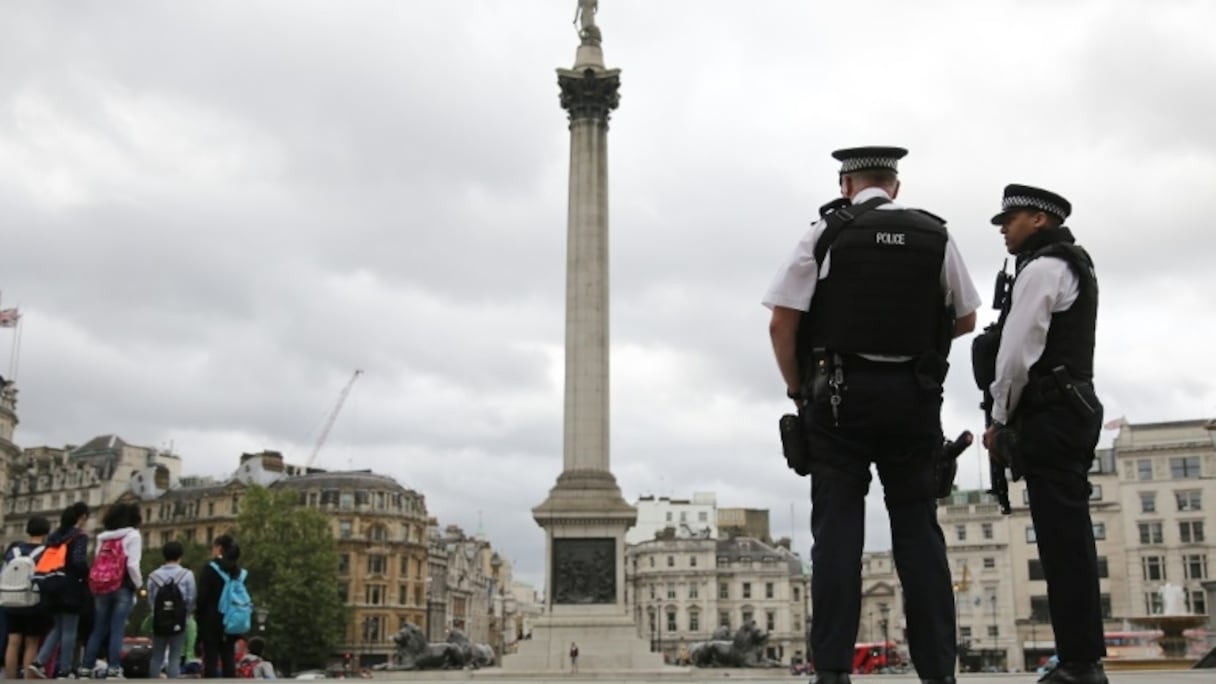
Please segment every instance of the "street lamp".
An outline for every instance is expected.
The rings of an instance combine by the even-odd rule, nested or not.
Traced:
[[[426,601],[424,632],[428,642],[432,641],[432,637],[430,629],[431,625],[432,595],[432,586],[433,578],[429,576],[425,578],[425,603]]]
[[[997,596],[995,590],[990,598],[992,606],[992,632],[993,644],[991,657],[992,656],[993,661],[992,663],[995,667],[997,658],[998,642],[997,613]]]
[[[882,652],[883,656],[883,667],[887,668],[889,664],[888,642],[889,638],[889,606],[885,602],[877,604],[881,617],[880,624],[883,634]]]
[[[662,635],[663,613],[661,599],[658,604],[658,609],[656,612],[657,636],[658,640],[658,651],[661,657],[665,660],[663,649]]]
[[[259,625],[259,632],[265,632],[267,622],[269,613],[269,609],[264,607],[259,607],[255,611]]]

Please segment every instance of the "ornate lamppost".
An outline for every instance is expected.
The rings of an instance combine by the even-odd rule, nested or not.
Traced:
[[[878,608],[880,613],[880,626],[882,630],[883,638],[882,650],[883,660],[883,666],[885,670],[889,665],[889,654],[888,650],[889,630],[889,607],[887,603],[883,602],[878,604]]]

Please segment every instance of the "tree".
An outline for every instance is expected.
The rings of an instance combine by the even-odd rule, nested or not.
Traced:
[[[254,486],[245,492],[237,522],[238,541],[242,549],[241,563],[249,572],[247,584],[256,608],[269,610],[264,633],[271,657],[289,672],[299,667],[322,667],[341,642],[348,620],[347,609],[338,593],[338,551],[327,517],[319,511],[301,506],[299,493],[289,489],[270,489]]]

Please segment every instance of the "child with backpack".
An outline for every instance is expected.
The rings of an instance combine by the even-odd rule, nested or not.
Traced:
[[[75,656],[78,629],[81,615],[92,601],[86,582],[89,569],[87,553],[88,539],[84,529],[88,522],[90,511],[86,503],[79,502],[69,505],[62,513],[59,526],[46,538],[46,546],[38,560],[35,571],[35,581],[39,588],[43,605],[51,615],[52,625],[34,661],[27,666],[28,676],[36,678],[46,678],[51,674],[44,669],[43,665],[50,662],[58,647],[59,656],[55,658],[55,677],[66,677],[73,673],[72,666]]]
[[[120,657],[127,619],[134,605],[136,591],[143,583],[140,567],[142,552],[142,538],[138,529],[141,522],[141,514],[138,505],[127,503],[116,503],[111,506],[103,519],[104,531],[98,535],[98,546],[88,576],[89,589],[94,595],[94,623],[77,676],[83,679],[91,676],[102,647],[106,646],[107,678],[121,678],[123,674]],[[102,643],[108,634],[107,644]]]
[[[165,563],[151,573],[148,579],[148,597],[151,608],[152,650],[149,673],[152,678],[159,677],[163,663],[168,678],[174,679],[179,677],[188,631],[188,619],[196,601],[197,591],[193,572],[180,564],[184,551],[181,542],[171,541],[163,546],[162,553]],[[165,650],[168,649],[168,659],[165,663]]]
[[[239,567],[240,547],[231,535],[224,534],[216,538],[212,547],[213,559],[198,572],[198,596],[196,610],[199,640],[203,646],[203,663],[202,676],[208,678],[218,677],[231,678],[236,677],[234,649],[236,639],[250,630],[253,608],[245,583],[247,572]]]
[[[246,654],[241,659],[237,665],[237,676],[241,678],[264,679],[277,679],[272,662],[264,659],[265,643],[261,637],[254,637],[248,641]]]
[[[4,664],[5,679],[17,679],[19,664],[28,665],[35,662],[40,641],[50,629],[51,619],[46,608],[40,605],[41,595],[35,584],[36,562],[45,549],[43,544],[50,531],[50,523],[45,517],[35,516],[27,522],[26,531],[29,538],[28,542],[17,542],[10,546],[4,557],[4,566],[0,573],[0,604],[6,612],[7,624],[7,642]]]

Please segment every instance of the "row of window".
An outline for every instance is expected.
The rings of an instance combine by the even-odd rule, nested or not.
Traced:
[[[666,599],[678,599],[680,585],[676,583],[666,583]],[[718,599],[730,599],[730,582],[719,582]],[[765,582],[764,587],[764,599],[776,599],[776,585],[772,582]],[[699,599],[699,584],[691,581],[687,586],[687,599]],[[746,599],[753,598],[752,582],[742,582],[741,587],[741,598]],[[649,584],[649,599],[658,599],[658,584]],[[793,601],[801,600],[800,586],[793,586]]]
[[[408,542],[421,543],[424,535],[422,525],[405,525],[402,530],[401,541]],[[389,529],[384,525],[376,524],[369,527],[367,534],[367,539],[373,542],[388,542],[390,538]],[[352,520],[339,520],[338,527],[338,539],[353,539],[354,525]]]
[[[1185,520],[1178,522],[1179,536],[1179,541],[1185,544],[1205,542],[1204,520]],[[1141,544],[1149,545],[1164,544],[1164,527],[1162,521],[1138,522],[1139,539]]]
[[[1183,579],[1192,580],[1204,580],[1208,578],[1208,566],[1206,554],[1185,554],[1181,555],[1183,574]],[[1164,581],[1169,579],[1167,569],[1167,558],[1163,556],[1147,556],[1141,558],[1141,562],[1143,579],[1147,581]]]
[[[669,608],[664,611],[664,632],[673,633],[680,631],[680,627],[678,619],[679,613],[675,608]],[[686,615],[687,632],[697,632],[701,630],[701,622],[700,609],[694,606],[687,609]],[[772,633],[776,628],[776,611],[769,610],[764,613],[764,630]],[[717,624],[721,627],[732,628],[730,611],[724,610],[719,612],[719,620]],[[652,608],[647,610],[650,633],[655,634],[658,628],[656,611]],[[754,612],[750,610],[743,610],[740,615],[742,624],[755,620]],[[799,615],[794,615],[794,624],[799,624],[801,619]]]
[[[1201,475],[1201,460],[1199,455],[1191,456],[1171,457],[1168,462],[1169,472],[1169,479],[1198,479]],[[1148,481],[1154,479],[1154,460],[1145,458],[1128,464],[1125,471],[1125,479],[1132,480]]]
[[[704,523],[708,522],[708,511],[699,511],[697,514],[697,522]],[[679,514],[679,522],[684,523],[688,522],[688,511],[681,511]],[[665,516],[666,522],[673,522],[673,511],[667,511]]]
[[[696,555],[688,555],[688,567],[693,568],[698,567],[698,559]],[[666,557],[666,566],[670,568],[676,567],[676,558],[673,554]],[[649,556],[649,567],[656,567],[656,560],[654,555]]]
[[[1184,591],[1187,609],[1190,614],[1203,615],[1207,613],[1206,598],[1206,591],[1189,589]],[[1150,615],[1159,615],[1164,614],[1164,602],[1160,592],[1154,590],[1144,593],[1146,613]]]
[[[1202,490],[1180,490],[1174,492],[1175,505],[1178,512],[1189,512],[1202,510]],[[1141,512],[1146,513],[1157,513],[1157,492],[1139,492]]]
[[[994,527],[992,523],[981,523],[981,538],[985,540],[990,540],[994,539]],[[964,524],[959,524],[955,526],[956,537],[958,541],[967,541],[968,526]]]
[[[1101,541],[1106,539],[1106,527],[1104,522],[1092,522],[1092,528],[1093,536],[1096,541]],[[1033,524],[1025,527],[1025,537],[1026,543],[1036,543],[1037,537]]]
[[[357,507],[385,511],[389,510],[425,514],[425,509],[420,500],[414,497],[407,497],[398,492],[345,491],[334,489],[326,489],[319,491],[308,491],[306,497],[306,504],[311,507],[337,507],[344,510],[350,510]]]
[[[399,584],[397,588],[396,601],[397,605],[406,606],[425,606],[425,588],[421,585],[415,585],[411,593],[409,585]],[[373,606],[388,605],[391,600],[388,585],[378,584],[365,584],[364,604]],[[350,583],[343,582],[338,584],[338,594],[343,603],[350,603]]]
[[[971,626],[959,626],[959,637],[964,640],[969,640],[973,638],[973,631]],[[999,636],[999,626],[994,624],[992,625],[987,625],[986,628],[987,637],[994,639]]]
[[[413,563],[413,577],[420,579],[424,578],[426,558],[412,558],[408,556],[400,556],[400,566],[399,575],[404,578],[410,576],[411,559]],[[373,575],[388,575],[389,557],[382,554],[368,554],[366,558],[367,564],[367,573]],[[340,575],[348,575],[350,571],[350,563],[351,557],[349,553],[340,553],[339,558],[338,571]]]

